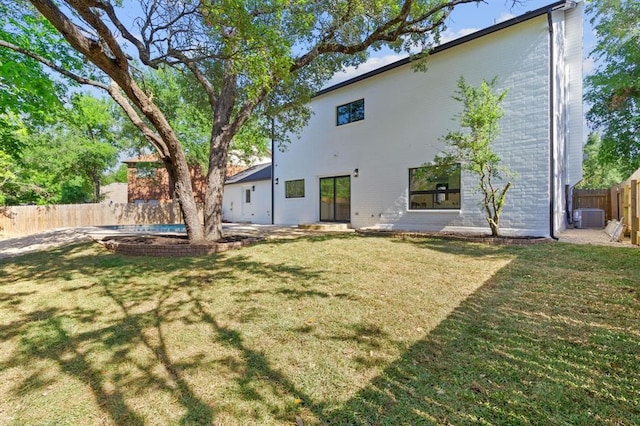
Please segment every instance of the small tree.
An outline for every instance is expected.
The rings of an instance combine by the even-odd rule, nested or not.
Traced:
[[[449,146],[443,153],[438,155],[435,160],[437,165],[449,165],[455,163],[461,163],[461,168],[475,174],[478,178],[478,188],[483,196],[481,205],[491,230],[492,236],[500,236],[500,217],[505,201],[506,194],[512,183],[501,184],[502,177],[514,175],[507,167],[500,165],[500,157],[492,150],[491,145],[500,133],[499,121],[504,114],[501,104],[507,95],[508,89],[498,93],[494,92],[497,76],[490,81],[483,80],[479,87],[470,86],[461,76],[458,81],[456,94],[452,97],[463,104],[463,111],[455,117],[463,129],[469,129],[468,132],[458,131],[451,131],[441,139]]]

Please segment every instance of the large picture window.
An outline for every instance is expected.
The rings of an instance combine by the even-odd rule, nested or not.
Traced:
[[[338,126],[346,124],[357,121],[364,120],[365,111],[364,98],[347,104],[341,105],[337,107],[337,124]]]
[[[302,198],[305,196],[304,179],[285,181],[285,198]]]
[[[409,169],[409,210],[415,210],[460,209],[460,193],[461,171],[460,164],[453,164],[442,166],[426,166]]]

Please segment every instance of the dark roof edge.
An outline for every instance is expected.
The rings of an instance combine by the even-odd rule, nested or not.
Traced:
[[[255,165],[249,168],[239,172],[225,179],[225,184],[232,184],[252,182],[266,180],[271,180],[271,162],[268,163],[263,163]],[[247,176],[238,178],[238,176],[243,174]]]
[[[550,10],[570,2],[567,0],[561,0],[545,6],[486,28],[435,47],[429,51],[429,56],[438,53],[498,31],[546,14]],[[313,97],[319,96],[377,75],[409,63],[422,54],[417,54],[412,57],[408,57],[352,78],[316,92]]]

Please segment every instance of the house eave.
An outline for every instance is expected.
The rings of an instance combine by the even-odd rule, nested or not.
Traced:
[[[473,33],[451,41],[437,46],[430,50],[428,54],[433,55],[504,29],[511,27],[518,24],[547,14],[551,10],[569,4],[575,3],[575,1],[569,0],[561,0],[556,2],[494,25]],[[400,60],[379,68],[320,90],[315,93],[314,98],[339,89],[378,75],[410,63],[414,60],[420,58],[423,54],[418,54]]]

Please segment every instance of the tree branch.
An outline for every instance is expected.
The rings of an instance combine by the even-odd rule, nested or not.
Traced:
[[[450,14],[455,6],[467,3],[478,3],[484,0],[452,0],[446,3],[437,5],[414,19],[407,21],[413,4],[412,0],[405,0],[402,8],[398,15],[376,27],[371,33],[360,42],[348,45],[335,41],[332,35],[336,32],[339,27],[332,28],[305,54],[295,60],[290,69],[292,73],[306,66],[321,55],[331,53],[339,53],[349,55],[364,51],[379,41],[393,42],[403,35],[408,34],[421,34],[426,33],[440,26]],[[426,27],[415,27],[414,25],[431,17],[444,10],[443,15]]]
[[[157,148],[162,157],[169,157],[169,151],[166,144],[159,135],[150,128],[145,121],[141,119],[137,112],[120,92],[120,88],[116,83],[112,81],[107,90],[116,103],[122,108],[136,128],[138,128],[146,139]]]
[[[0,47],[4,47],[29,57],[39,62],[70,79],[80,84],[93,86],[101,89],[108,90],[108,86],[100,82],[80,76],[60,66],[44,57],[33,52],[0,39]]]

